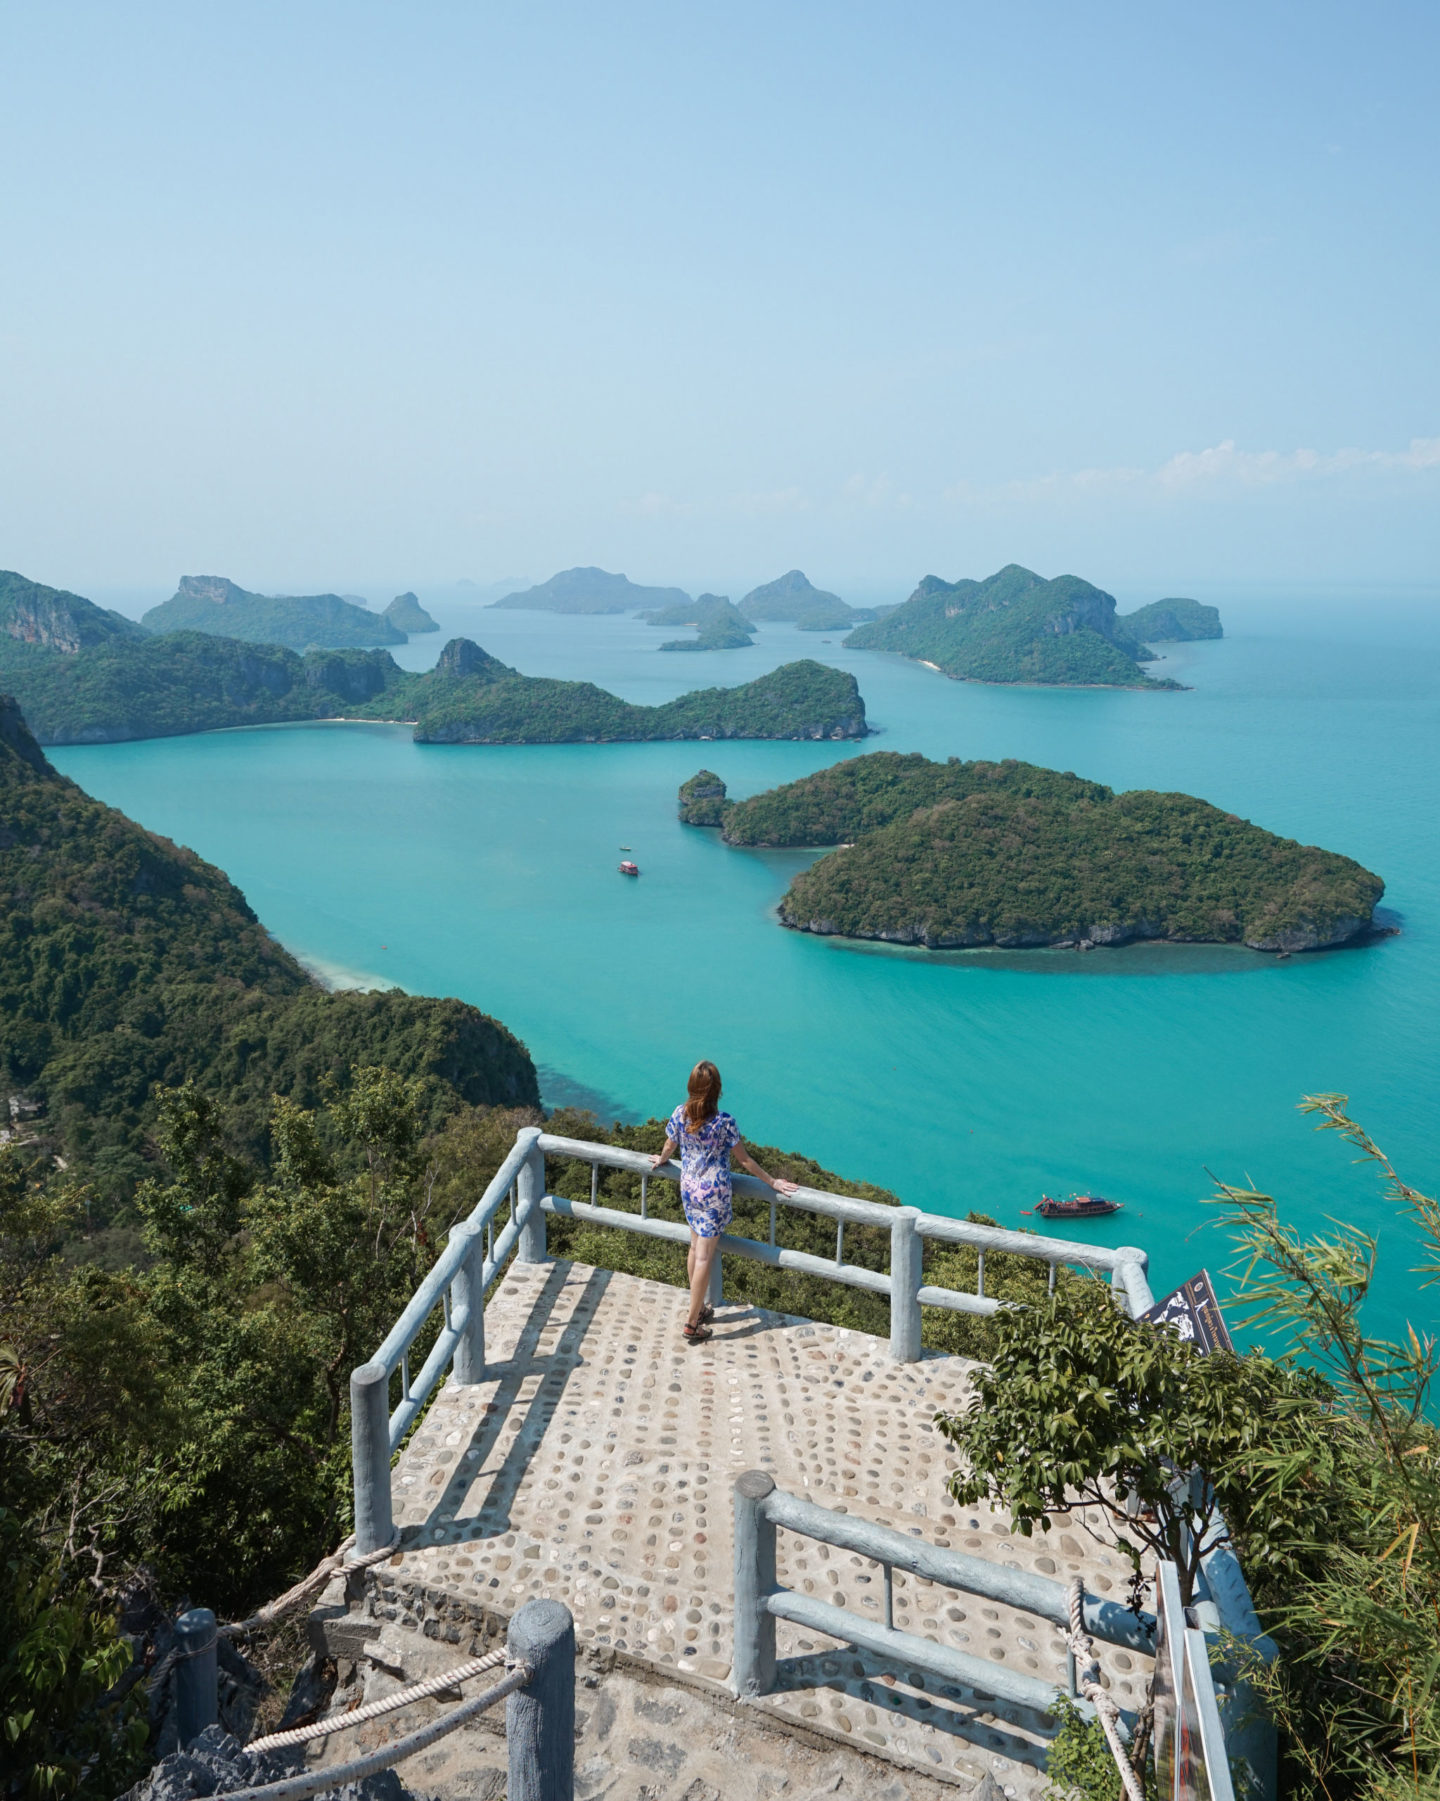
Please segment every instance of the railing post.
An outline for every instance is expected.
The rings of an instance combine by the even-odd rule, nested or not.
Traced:
[[[777,1487],[773,1478],[765,1471],[751,1470],[738,1477],[734,1489],[734,1587],[732,1684],[737,1695],[743,1698],[765,1695],[774,1689],[776,1669],[776,1626],[764,1599],[776,1588],[776,1528],[765,1512],[765,1502]]]
[[[512,1616],[507,1637],[508,1655],[529,1665],[533,1672],[529,1682],[506,1699],[506,1735],[508,1750],[508,1801],[573,1801],[575,1638],[572,1614],[561,1602],[541,1599],[527,1602]]]
[[[890,1351],[893,1359],[903,1362],[918,1361],[921,1354],[921,1310],[917,1292],[922,1284],[923,1242],[916,1228],[919,1210],[909,1207],[895,1209],[891,1230],[890,1280]]]
[[[721,1249],[718,1242],[711,1262],[708,1281],[707,1301],[711,1307],[718,1308],[723,1302],[723,1278]]]
[[[454,1231],[469,1238],[469,1248],[451,1286],[452,1305],[469,1309],[468,1324],[456,1343],[453,1362],[454,1378],[458,1385],[475,1385],[485,1381],[485,1334],[483,1269],[485,1254],[485,1236],[483,1227],[460,1223]]]
[[[363,1556],[387,1546],[394,1538],[389,1433],[389,1375],[383,1363],[371,1362],[352,1370],[350,1385],[352,1417],[352,1455],[356,1553]]]
[[[175,1670],[175,1702],[179,1743],[182,1750],[207,1727],[218,1722],[217,1626],[215,1613],[207,1608],[194,1608],[181,1615],[175,1624],[178,1658]]]
[[[542,1263],[547,1260],[546,1239],[546,1218],[540,1205],[545,1183],[544,1153],[538,1148],[539,1128],[522,1128],[519,1138],[530,1138],[531,1148],[518,1174],[516,1188],[516,1210],[523,1222],[516,1251],[516,1261],[529,1264]]]
[[[1117,1290],[1123,1311],[1136,1318],[1154,1304],[1154,1298],[1148,1283],[1148,1254],[1137,1246],[1118,1246],[1116,1254],[1119,1260],[1112,1269],[1111,1286]]]

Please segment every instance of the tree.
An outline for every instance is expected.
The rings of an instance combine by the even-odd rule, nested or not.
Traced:
[[[1330,1801],[1351,1794],[1433,1796],[1440,1788],[1440,1440],[1430,1403],[1440,1355],[1434,1336],[1410,1328],[1396,1339],[1367,1333],[1362,1316],[1378,1265],[1378,1241],[1355,1227],[1337,1225],[1330,1234],[1306,1239],[1282,1222],[1272,1196],[1221,1183],[1215,1198],[1238,1236],[1240,1293],[1251,1307],[1244,1323],[1270,1335],[1282,1357],[1305,1360],[1325,1375],[1335,1399],[1334,1426],[1348,1452],[1307,1473],[1287,1447],[1277,1446],[1261,1469],[1269,1488],[1317,1479],[1330,1486],[1329,1528],[1304,1547],[1297,1580],[1270,1582],[1264,1569],[1250,1576],[1263,1617],[1283,1647],[1280,1661],[1247,1672],[1281,1724],[1297,1789]],[[1318,1130],[1338,1134],[1381,1179],[1388,1197],[1420,1235],[1422,1287],[1440,1282],[1440,1205],[1404,1181],[1375,1141],[1351,1117],[1343,1094],[1305,1096],[1300,1111],[1318,1119]]]
[[[1263,1560],[1285,1560],[1296,1540],[1315,1530],[1325,1499],[1306,1485],[1257,1484],[1280,1446],[1298,1460],[1321,1457],[1329,1431],[1325,1387],[1315,1377],[1263,1358],[1201,1353],[1168,1329],[1122,1315],[1109,1288],[1093,1281],[1068,1285],[1041,1304],[996,1315],[994,1360],[979,1375],[969,1411],[936,1422],[965,1459],[949,1485],[960,1503],[993,1502],[1008,1508],[1023,1536],[1081,1508],[1098,1508],[1111,1522],[1114,1543],[1139,1569],[1143,1551],[1176,1563],[1183,1600],[1190,1602],[1203,1550],[1234,1535]]]

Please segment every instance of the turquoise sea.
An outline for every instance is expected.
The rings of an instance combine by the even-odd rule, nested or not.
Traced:
[[[1403,933],[1359,949],[1278,960],[1227,948],[1138,947],[1105,952],[923,954],[819,940],[780,929],[773,908],[804,855],[737,852],[675,820],[676,787],[705,763],[740,797],[858,752],[857,745],[739,744],[476,748],[414,746],[406,728],[335,724],[258,729],[50,753],[87,790],[225,868],[275,935],[329,980],[461,996],[503,1019],[531,1048],[551,1100],[582,1098],[609,1115],[665,1114],[698,1056],[721,1065],[729,1104],[751,1138],[795,1148],[938,1212],[980,1208],[1013,1225],[1042,1193],[1094,1188],[1126,1201],[1126,1212],[1084,1228],[1100,1241],[1144,1244],[1157,1291],[1228,1255],[1201,1202],[1213,1174],[1278,1192],[1290,1220],[1317,1229],[1331,1215],[1380,1232],[1385,1255],[1375,1324],[1435,1315],[1407,1272],[1415,1254],[1374,1179],[1293,1111],[1303,1092],[1341,1089],[1411,1182],[1432,1191],[1440,1177],[1440,842],[1440,646],[1397,629],[1368,640],[1244,629],[1217,643],[1170,647],[1160,670],[1194,685],[1183,695],[983,688],[779,626],[764,627],[753,650],[696,657],[656,653],[662,632],[629,618],[575,619],[456,606],[436,610],[446,630],[399,653],[423,668],[457,630],[529,673],[590,678],[639,702],[748,678],[801,654],[854,668],[878,733],[862,748],[1039,761],[1114,785],[1191,791],[1278,832],[1354,855],[1386,878],[1388,914]],[[616,874],[621,846],[633,846],[641,880]]]

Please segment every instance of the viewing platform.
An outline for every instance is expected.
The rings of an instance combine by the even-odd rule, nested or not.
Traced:
[[[745,1471],[765,1471],[786,1494],[1059,1584],[1079,1574],[1092,1595],[1127,1602],[1130,1568],[1073,1519],[1026,1540],[998,1513],[956,1506],[945,1487],[955,1461],[932,1416],[964,1405],[974,1364],[932,1352],[899,1362],[883,1338],[737,1305],[719,1307],[711,1340],[695,1348],[681,1340],[685,1295],[666,1285],[573,1262],[511,1262],[484,1312],[484,1374],[475,1382],[446,1381],[401,1455],[391,1483],[398,1552],[365,1575],[362,1608],[389,1647],[454,1645],[457,1659],[530,1597],[556,1598],[573,1610],[580,1646],[685,1690],[733,1735],[758,1715],[813,1747],[863,1754],[968,1790],[990,1777],[1008,1795],[1038,1794],[1052,1722],[1039,1713],[780,1620],[776,1692],[747,1702],[734,1700],[734,1483]],[[895,1570],[890,1604],[894,1628],[1064,1689],[1067,1644],[1052,1621]],[[780,1528],[776,1570],[784,1587],[883,1625],[886,1574],[876,1561]],[[1104,1680],[1124,1710],[1144,1702],[1151,1661],[1138,1651],[1100,1646]],[[669,1797],[664,1781],[642,1792]]]

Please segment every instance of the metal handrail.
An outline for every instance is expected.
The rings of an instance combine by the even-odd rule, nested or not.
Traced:
[[[677,1221],[654,1218],[649,1209],[649,1182],[657,1178],[678,1184],[682,1167],[673,1160],[658,1166],[644,1153],[524,1128],[471,1213],[453,1229],[448,1242],[370,1362],[351,1372],[351,1406],[357,1549],[368,1553],[390,1543],[394,1534],[389,1462],[449,1366],[462,1386],[485,1379],[484,1295],[513,1252],[521,1263],[544,1262],[546,1216],[553,1214],[686,1245],[689,1230]],[[783,1195],[755,1177],[735,1174],[734,1189],[769,1202],[769,1242],[724,1233],[720,1252],[866,1291],[889,1301],[891,1355],[902,1363],[922,1357],[922,1310],[925,1305],[987,1318],[1006,1303],[984,1293],[986,1251],[1023,1256],[1048,1265],[1050,1289],[1062,1264],[1109,1272],[1112,1285],[1133,1316],[1152,1306],[1145,1252],[1135,1247],[1106,1248],[962,1221],[803,1186]],[[977,1285],[974,1293],[924,1283],[923,1251],[926,1238],[977,1248]],[[837,1224],[834,1260],[777,1243],[777,1213],[782,1205],[828,1218]],[[545,1193],[546,1154],[591,1164],[591,1199],[587,1202]],[[846,1261],[843,1253],[846,1224],[882,1230],[890,1237],[889,1272]],[[599,1204],[600,1170],[621,1170],[641,1178],[640,1213]],[[410,1371],[409,1349],[437,1308],[444,1309],[443,1324],[417,1377]],[[710,1302],[721,1301],[722,1257],[712,1261]],[[393,1412],[389,1404],[390,1382],[398,1369],[402,1393]],[[497,1234],[495,1219],[508,1200],[511,1216]]]

